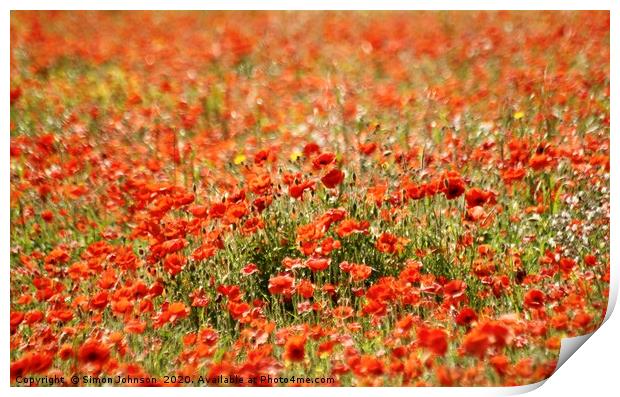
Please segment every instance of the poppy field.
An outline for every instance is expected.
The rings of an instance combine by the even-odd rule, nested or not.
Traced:
[[[134,12],[11,12],[10,173],[10,381],[13,386],[47,386],[45,379],[61,379],[52,386],[93,386],[85,377],[121,377],[150,380],[138,386],[197,386],[197,378],[242,377],[242,386],[506,386],[532,384],[550,376],[555,369],[562,338],[593,332],[605,316],[609,286],[610,12]]]

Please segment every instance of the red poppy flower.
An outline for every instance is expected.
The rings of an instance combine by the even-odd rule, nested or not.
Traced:
[[[495,195],[493,192],[487,191],[475,187],[470,189],[469,189],[465,195],[465,199],[468,207],[482,206],[488,203],[493,203],[495,200]]]
[[[105,308],[108,304],[109,300],[109,295],[107,291],[102,291],[93,296],[93,297],[90,301],[90,307],[96,309],[101,309]]]
[[[74,353],[72,345],[66,343],[61,346],[59,350],[58,355],[61,359],[62,360],[66,360],[70,359],[73,355]]]
[[[409,240],[404,238],[398,237],[388,232],[383,232],[379,238],[376,243],[376,247],[380,252],[394,254],[400,254],[404,249]]]
[[[315,169],[319,169],[324,167],[332,163],[335,159],[335,154],[327,152],[325,152],[316,157],[312,162]]]
[[[491,357],[489,361],[498,374],[503,376],[507,374],[511,363],[508,357],[502,354],[492,357]]]
[[[376,150],[377,146],[378,145],[374,142],[370,142],[368,143],[360,144],[359,147],[360,152],[367,156],[371,154]]]
[[[463,340],[462,345],[463,350],[466,354],[482,358],[486,353],[491,344],[491,343],[487,334],[477,330],[473,330],[466,335]]]
[[[175,253],[175,254],[168,255],[164,261],[164,267],[170,275],[174,276],[181,272],[186,263],[187,259],[183,255]]]
[[[227,305],[228,310],[232,317],[237,320],[241,320],[251,311],[251,307],[248,303],[242,302],[239,303],[230,301]]]
[[[354,309],[348,306],[339,306],[335,308],[334,308],[332,312],[332,313],[335,318],[344,319],[351,318],[354,313]]]
[[[306,157],[310,156],[310,155],[319,151],[321,149],[320,148],[316,143],[312,142],[307,144],[306,144],[303,149],[303,152]]]
[[[189,310],[183,302],[173,302],[168,306],[167,311],[170,315],[170,321],[175,321],[176,319],[180,319],[185,317],[189,314]]]
[[[506,184],[510,184],[516,181],[522,180],[525,176],[527,171],[523,168],[510,168],[508,169],[502,173],[502,177],[504,181]]]
[[[328,188],[334,188],[340,184],[344,179],[344,173],[338,169],[334,168],[327,172],[321,179],[322,183]]]
[[[584,257],[584,262],[589,266],[594,266],[597,262],[596,256],[594,255],[589,254],[585,256]]]
[[[24,313],[15,311],[11,311],[10,314],[10,325],[11,329],[17,328],[24,318]]]
[[[532,289],[527,292],[524,297],[524,306],[528,308],[535,309],[539,309],[544,306],[545,300],[545,294],[540,290],[536,289]]]
[[[561,258],[559,263],[560,269],[565,275],[567,275],[572,272],[573,268],[577,265],[576,261],[574,259],[570,258],[562,257],[564,258]]]
[[[15,361],[11,362],[10,367],[10,377],[13,383],[16,379],[16,378],[25,376],[29,372],[30,362],[30,356],[25,356]]]
[[[293,286],[294,280],[291,276],[287,275],[283,275],[279,276],[275,276],[270,278],[268,288],[269,292],[274,295],[283,294],[289,294]]]
[[[259,270],[256,264],[252,263],[250,263],[244,267],[241,271],[242,274],[247,275],[251,275],[255,273],[259,272]]]
[[[77,357],[79,362],[88,369],[97,372],[101,369],[101,367],[107,363],[110,357],[110,349],[102,343],[96,340],[91,339],[82,344],[78,350]]]
[[[454,199],[462,195],[465,191],[465,182],[458,173],[454,172],[448,172],[444,178],[443,181],[442,191],[445,195],[447,199]]]
[[[367,221],[356,221],[352,219],[345,219],[339,223],[335,230],[339,237],[343,238],[355,233],[365,233],[371,224]]]
[[[299,198],[303,196],[304,191],[308,190],[312,191],[314,188],[315,183],[312,181],[305,181],[307,182],[296,183],[289,186],[289,195],[294,198]]]
[[[41,218],[48,223],[50,223],[53,219],[53,213],[49,210],[45,210],[41,212]]]
[[[355,282],[359,282],[365,280],[370,276],[373,269],[369,266],[361,264],[353,264],[350,269],[349,272],[351,276],[351,279]]]
[[[421,346],[427,348],[435,354],[442,356],[447,352],[448,348],[448,344],[447,335],[444,330],[438,329],[420,328],[417,333],[419,341]]]
[[[311,298],[314,294],[314,286],[310,281],[306,280],[302,280],[297,286],[296,289],[299,295],[307,299]]]
[[[22,93],[22,89],[19,87],[17,87],[10,90],[10,104],[12,105],[17,102],[17,100],[21,97]]]
[[[31,354],[30,361],[30,369],[29,367],[30,372],[36,374],[40,373],[44,373],[52,366],[54,355],[48,352],[36,352]]]
[[[443,286],[443,292],[445,297],[451,299],[456,300],[462,297],[467,287],[467,284],[461,280],[453,280]]]
[[[287,341],[284,347],[285,351],[284,354],[284,358],[289,361],[296,362],[300,362],[304,360],[305,356],[305,351],[306,337],[302,335],[297,335],[295,336],[290,336]]]
[[[328,268],[330,263],[330,260],[325,258],[308,258],[310,259],[306,260],[305,265],[314,272],[320,271],[324,270]]]
[[[458,325],[462,326],[466,326],[477,320],[477,315],[474,310],[468,307],[464,307],[457,315],[455,320]]]

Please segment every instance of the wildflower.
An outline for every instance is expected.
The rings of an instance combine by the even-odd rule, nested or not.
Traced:
[[[269,278],[269,283],[268,288],[270,293],[274,295],[285,294],[289,294],[293,286],[294,280],[291,276],[287,275],[280,275],[282,276],[277,276]]]
[[[442,191],[445,195],[447,199],[454,199],[462,195],[465,191],[465,183],[459,174],[455,172],[451,171],[444,176],[443,181]]]
[[[305,262],[305,266],[312,270],[314,272],[320,271],[324,270],[328,268],[330,263],[330,260],[325,258],[310,258]]]
[[[525,294],[524,299],[524,306],[528,308],[534,309],[538,309],[543,306],[545,301],[545,297],[544,293],[540,290],[536,289],[531,289]]]
[[[343,181],[344,177],[344,173],[341,171],[335,168],[333,168],[324,175],[321,179],[322,182],[326,187],[331,189],[336,187],[337,186]]]
[[[334,153],[324,152],[326,153],[322,153],[316,157],[315,158],[312,163],[315,169],[320,169],[324,167],[333,163],[336,157]]]
[[[379,238],[376,243],[376,247],[380,252],[394,254],[400,254],[404,250],[405,246],[409,241],[406,238],[398,237],[388,232],[383,232]]]
[[[466,326],[476,321],[478,317],[474,310],[468,307],[464,307],[457,315],[455,320],[458,325],[462,326]]]
[[[77,353],[77,357],[79,362],[83,368],[90,372],[98,373],[101,369],[108,361],[110,358],[110,351],[108,347],[96,340],[90,339],[81,345]]]
[[[179,254],[175,253],[167,256],[164,261],[164,267],[169,274],[174,276],[181,272],[186,263],[186,258]]]
[[[289,361],[295,362],[299,362],[304,360],[305,356],[305,351],[306,337],[302,335],[296,335],[288,338],[284,348],[285,349],[284,358]]]
[[[338,236],[342,238],[349,236],[355,233],[365,233],[371,224],[367,221],[356,221],[352,219],[345,219],[339,223],[335,230]]]
[[[470,188],[465,195],[466,202],[469,208],[478,206],[482,206],[488,203],[492,203],[495,201],[495,197],[494,193],[477,188]]]
[[[306,280],[302,280],[297,286],[296,289],[299,295],[306,299],[307,299],[311,298],[314,294],[314,286],[310,281]]]
[[[239,165],[245,162],[246,160],[246,156],[243,154],[238,154],[234,157],[233,161],[235,165]]]
[[[421,327],[418,331],[418,338],[420,342],[421,346],[427,348],[435,354],[441,356],[445,355],[448,349],[447,335],[444,330],[439,329],[434,329]]]

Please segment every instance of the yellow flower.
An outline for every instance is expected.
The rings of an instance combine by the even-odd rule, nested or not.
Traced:
[[[290,156],[290,160],[294,162],[302,156],[302,152],[298,150],[296,150],[292,152]]]
[[[237,154],[234,158],[233,162],[237,165],[241,164],[246,161],[246,156],[243,154]]]
[[[519,112],[515,112],[513,117],[514,117],[515,120],[518,120],[524,117],[525,115],[523,111],[517,111]]]

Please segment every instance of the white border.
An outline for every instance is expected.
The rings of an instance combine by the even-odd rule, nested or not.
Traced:
[[[611,10],[611,66],[617,65],[618,41],[617,14],[619,7],[617,1],[589,0],[515,0],[511,1],[475,0],[460,1],[456,0],[412,1],[385,0],[377,1],[359,0],[353,3],[330,0],[299,1],[292,5],[290,1],[238,1],[234,2],[217,0],[205,2],[186,0],[165,1],[149,0],[109,0],[104,2],[71,0],[52,1],[36,0],[4,0],[0,6],[4,12],[0,18],[2,24],[3,90],[0,105],[2,117],[1,159],[0,178],[6,186],[0,194],[3,211],[0,245],[0,251],[5,259],[2,264],[0,315],[3,322],[0,330],[2,342],[2,363],[0,367],[0,389],[7,389],[5,395],[43,394],[52,396],[79,395],[86,391],[81,388],[10,388],[8,379],[9,367],[9,299],[10,225],[8,214],[10,203],[10,169],[9,100],[8,96],[10,77],[9,57],[10,49],[10,10],[29,9],[112,9],[116,10],[149,9],[175,10],[216,9],[238,10],[251,9],[294,9],[313,10],[332,9],[351,10],[355,9],[372,10],[387,9],[454,10],[505,9],[528,10]],[[607,391],[618,385],[616,360],[619,350],[620,321],[617,314],[600,331],[602,340],[597,339],[599,330],[587,345],[596,345],[598,350],[580,352],[580,356],[590,357],[582,362],[569,363],[550,378],[548,387],[536,390],[535,395],[562,394],[572,395],[577,390],[592,390]],[[298,388],[294,393],[304,395],[315,395],[333,392],[353,393],[364,396],[388,393],[403,396],[413,394],[450,396],[455,394],[476,396],[505,395],[519,394],[534,390],[543,385],[544,381],[536,384],[509,388],[494,387],[488,388],[392,388],[388,390],[379,388],[332,389],[328,391],[317,388]],[[230,390],[223,388],[186,388],[180,393],[194,395],[238,395],[243,396],[290,395],[291,388],[237,388]],[[146,395],[153,396],[178,394],[179,389],[151,388],[89,388],[87,392],[97,396],[111,393],[125,395]],[[612,313],[618,294],[618,270],[617,259],[620,246],[612,244],[611,249],[612,264],[610,294],[606,322]],[[620,149],[618,139],[611,133],[611,174],[615,175],[619,167]],[[618,184],[611,179],[611,197],[612,219],[618,212]],[[566,344],[572,344],[569,356],[577,350],[591,335],[573,341],[563,340],[563,355],[567,353]],[[620,236],[617,223],[611,222],[611,241],[619,241],[615,237]],[[611,83],[612,99],[618,95],[618,82],[612,78]],[[617,122],[618,111],[612,107],[611,123],[613,129]],[[594,379],[583,378],[584,370],[591,375]]]

